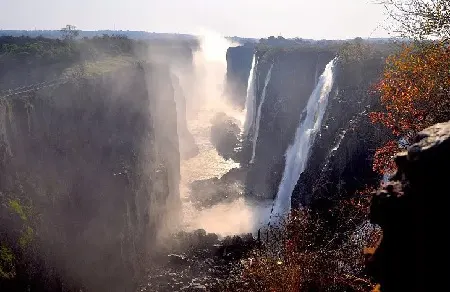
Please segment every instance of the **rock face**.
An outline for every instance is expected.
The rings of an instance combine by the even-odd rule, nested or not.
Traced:
[[[63,290],[112,291],[129,291],[133,289],[132,281],[142,272],[142,257],[151,251],[152,244],[160,227],[179,203],[179,155],[176,106],[169,71],[165,66],[134,65],[95,77],[72,79],[59,85],[0,100],[0,241],[1,247],[14,253],[17,263],[14,268],[16,276],[12,281],[0,281],[0,291],[59,291]]]
[[[245,102],[247,86],[247,83],[252,63],[252,59],[254,51],[254,46],[240,46],[236,47],[230,47],[227,51],[226,59],[227,61],[226,88],[226,93],[231,99],[235,105],[243,109],[245,106]]]
[[[281,179],[285,161],[284,155],[288,147],[293,141],[301,114],[317,82],[318,78],[323,71],[327,63],[333,59],[335,54],[330,51],[321,52],[317,51],[288,51],[280,50],[272,51],[261,51],[257,52],[258,62],[256,70],[257,77],[256,84],[256,109],[260,106],[267,73],[272,63],[273,67],[270,81],[266,88],[266,98],[261,107],[261,116],[258,137],[256,144],[254,163],[248,166],[248,172],[246,186],[248,193],[253,196],[267,198],[272,198],[276,195],[278,186]],[[248,138],[243,145],[244,163],[250,161],[252,153],[252,138],[255,134],[255,126],[250,131]]]
[[[172,80],[174,91],[177,113],[177,128],[179,140],[180,148],[180,154],[182,159],[187,159],[191,158],[195,156],[199,153],[199,149],[192,134],[190,132],[187,126],[187,122],[186,113],[187,110],[186,105],[186,99],[180,84],[179,79],[176,75],[172,74]]]
[[[353,194],[365,185],[377,185],[379,177],[372,169],[371,161],[377,147],[384,144],[390,137],[389,133],[378,126],[371,123],[368,117],[368,113],[379,109],[379,96],[371,90],[381,75],[384,67],[385,53],[375,53],[364,58],[357,58],[349,60],[339,59],[336,67],[334,87],[331,93],[320,131],[316,137],[305,171],[301,175],[292,196],[292,206],[297,207],[301,204],[306,205],[317,199],[330,199],[341,198]]]
[[[380,225],[383,231],[383,237],[369,265],[369,269],[381,286],[381,291],[439,291],[447,286],[447,271],[444,267],[448,259],[448,248],[450,241],[447,234],[449,218],[448,212],[450,188],[448,181],[450,158],[450,122],[438,124],[424,130],[417,135],[415,142],[406,152],[398,154],[395,160],[398,170],[394,177],[373,196],[370,213],[371,221]]]
[[[311,149],[306,168],[299,180],[292,196],[292,206],[312,204],[314,200],[324,198],[331,199],[353,194],[366,184],[376,184],[380,178],[372,170],[370,162],[377,147],[391,138],[386,131],[370,122],[367,113],[380,109],[379,98],[372,90],[381,75],[389,51],[382,47],[371,48],[357,42],[350,45],[347,56],[345,50],[339,51],[339,57],[335,70],[335,82],[329,97],[327,107],[320,130]],[[255,128],[250,129],[248,138],[244,139],[240,162],[248,171],[246,186],[248,195],[272,199],[276,194],[284,167],[286,150],[292,142],[303,110],[317,82],[325,67],[336,55],[336,50],[315,47],[298,49],[289,49],[269,47],[259,47],[256,52],[258,62],[256,69],[256,112],[260,104],[266,76],[272,63],[274,64],[270,81],[266,89],[266,98],[261,107],[261,117],[253,164],[248,164],[251,158]]]
[[[220,155],[226,159],[226,160],[231,159],[238,161],[235,150],[239,143],[240,128],[239,128],[237,120],[221,112],[215,115],[212,120],[211,135],[211,141],[214,146]]]

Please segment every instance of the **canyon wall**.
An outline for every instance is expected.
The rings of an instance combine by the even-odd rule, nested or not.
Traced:
[[[284,155],[288,147],[292,143],[303,111],[320,75],[328,62],[334,58],[335,54],[331,51],[285,50],[268,50],[260,49],[257,53],[258,63],[256,69],[256,104],[258,109],[260,104],[266,77],[271,64],[273,64],[270,80],[266,88],[266,97],[261,107],[261,116],[258,137],[255,148],[255,158],[252,164],[248,166],[248,171],[246,185],[248,194],[259,197],[268,198],[273,198],[276,194],[279,183],[281,179],[285,161]],[[251,129],[247,140],[243,141],[243,163],[250,161],[252,145],[250,141],[255,133],[254,129]]]
[[[311,204],[315,198],[326,198],[331,199],[353,194],[366,185],[372,185],[379,180],[379,176],[371,170],[371,162],[375,149],[391,138],[386,131],[371,123],[367,114],[380,108],[379,97],[374,89],[383,71],[385,59],[392,50],[387,43],[375,44],[365,43],[359,40],[324,48],[316,47],[294,48],[279,48],[260,45],[256,51],[257,60],[256,73],[256,109],[260,104],[266,76],[273,63],[271,78],[266,89],[266,98],[261,107],[261,117],[253,164],[249,163],[252,155],[254,126],[243,142],[241,157],[241,163],[247,170],[247,193],[255,197],[273,198],[276,194],[284,166],[286,149],[291,145],[304,108],[327,63],[337,56],[334,85],[330,94],[329,101],[320,130],[315,139],[306,167],[297,184],[292,197],[294,207],[304,204]],[[240,58],[246,57],[246,63],[251,63],[249,54],[241,53]],[[237,54],[240,49],[234,48],[233,54]],[[242,83],[244,73],[239,75]],[[229,68],[233,66],[229,60]]]
[[[372,171],[372,161],[376,148],[388,141],[390,137],[388,132],[377,125],[372,124],[368,116],[369,112],[379,110],[379,94],[374,91],[375,86],[382,74],[386,54],[378,51],[364,51],[352,50],[350,55],[341,54],[337,64],[333,94],[330,98],[329,102],[320,131],[313,145],[311,155],[308,159],[308,166],[301,175],[293,194],[293,206],[310,203],[316,199],[326,199],[341,198],[353,194],[357,191],[362,191],[365,185],[376,185],[379,179],[378,175]]]
[[[132,283],[142,272],[144,256],[150,253],[159,231],[163,229],[167,218],[177,213],[179,202],[179,154],[176,107],[169,69],[165,66],[136,63],[101,75],[69,79],[57,85],[0,99],[0,181],[1,203],[0,214],[2,225],[0,231],[2,255],[12,255],[0,258],[0,266],[7,276],[0,283],[0,287],[6,291],[30,289],[36,291],[85,289],[89,291],[132,291]]]
[[[247,83],[252,63],[252,59],[255,48],[256,47],[247,45],[248,46],[242,46],[232,47],[228,48],[226,56],[227,63],[226,84],[226,94],[230,97],[232,102],[238,107],[244,109],[245,105],[245,100],[247,88]]]

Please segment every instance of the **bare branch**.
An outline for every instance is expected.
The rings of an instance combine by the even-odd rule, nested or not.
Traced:
[[[450,1],[446,0],[382,0],[374,2],[384,6],[389,16],[397,25],[396,32],[400,34],[400,36],[419,40],[430,39],[438,39],[447,42],[450,38]]]

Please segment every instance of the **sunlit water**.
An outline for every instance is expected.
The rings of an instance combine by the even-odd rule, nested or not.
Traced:
[[[250,162],[253,165],[254,161],[256,153],[256,147],[258,138],[262,111],[262,107],[264,103],[267,93],[267,87],[270,81],[274,64],[273,62],[266,76],[265,80],[265,84],[263,89],[259,106],[256,114],[255,129],[254,134],[252,138],[252,156]]]
[[[210,141],[211,120],[218,111],[222,111],[227,107],[222,104],[218,107],[217,102],[207,104],[188,119],[188,127],[194,137],[199,148],[199,154],[192,158],[181,162],[181,176],[180,191],[182,200],[183,214],[183,230],[190,231],[197,229],[201,229],[224,236],[229,235],[255,232],[255,231],[263,222],[267,222],[267,217],[269,213],[270,203],[262,202],[258,204],[248,202],[242,197],[231,202],[217,204],[210,208],[206,208],[201,210],[197,210],[190,200],[191,193],[190,184],[195,181],[217,177],[218,178],[227,173],[230,169],[240,167],[240,165],[232,160],[226,160],[219,155]],[[243,113],[229,107],[225,112],[239,121],[243,121]],[[242,193],[243,189],[236,189],[236,192]]]
[[[240,165],[232,160],[226,160],[220,156],[210,141],[211,121],[217,113],[224,113],[238,121],[242,130],[245,119],[245,111],[237,110],[227,103],[228,97],[224,95],[226,68],[226,53],[231,44],[223,38],[209,31],[203,31],[203,35],[199,37],[200,43],[200,50],[194,54],[194,73],[191,91],[186,86],[184,89],[189,107],[187,114],[187,125],[194,138],[199,150],[199,155],[181,162],[181,176],[180,189],[183,211],[182,228],[187,231],[201,229],[224,236],[243,233],[253,232],[260,222],[264,222],[263,217],[270,213],[267,207],[248,203],[242,196],[232,202],[220,203],[209,208],[197,210],[191,201],[191,183],[195,181],[221,177],[231,169],[240,167]],[[242,188],[238,184],[233,191],[242,194]]]
[[[247,85],[247,91],[245,105],[245,113],[246,111],[245,122],[243,128],[243,136],[247,136],[250,130],[253,125],[255,116],[256,100],[256,92],[255,88],[256,84],[256,74],[255,69],[256,71],[257,61],[255,53],[253,56],[252,63]]]
[[[282,179],[280,183],[276,199],[274,205],[273,214],[276,216],[284,216],[291,208],[291,196],[297,182],[301,174],[305,169],[311,148],[313,145],[315,137],[320,128],[327,105],[329,95],[333,86],[334,80],[334,72],[335,60],[331,60],[327,65],[308,101],[306,108],[302,114],[304,118],[300,120],[296,131],[294,143],[288,147],[285,155],[286,161]]]

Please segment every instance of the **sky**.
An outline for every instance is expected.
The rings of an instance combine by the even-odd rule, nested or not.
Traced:
[[[386,21],[384,7],[373,3],[373,0],[183,0],[20,0],[0,0],[1,15],[0,20],[0,29],[58,29],[68,24],[76,25],[81,30],[115,29],[120,30],[140,30],[152,32],[187,33],[195,33],[202,29],[207,29],[225,36],[253,37],[257,38],[272,36],[296,37],[318,39],[344,39],[358,37],[384,37],[388,35],[384,29]]]

